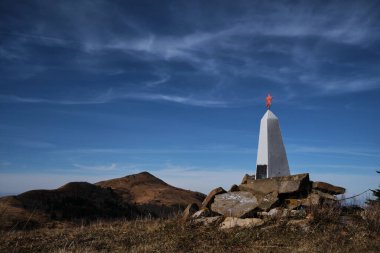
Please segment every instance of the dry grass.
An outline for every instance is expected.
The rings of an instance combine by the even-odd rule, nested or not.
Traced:
[[[370,230],[375,232],[380,233],[380,203],[377,203],[373,205],[366,208],[361,214],[361,216],[364,220],[367,226]]]
[[[324,252],[379,252],[380,246],[380,232],[377,227],[369,226],[370,220],[361,219],[360,214],[350,214],[349,219],[342,219],[342,215],[337,215],[334,209],[325,208],[320,210],[313,210],[314,220],[306,226],[288,225],[285,219],[268,222],[265,226],[257,228],[237,229],[226,231],[221,231],[216,227],[203,227],[192,224],[181,225],[177,219],[157,220],[143,220],[104,222],[99,221],[87,226],[73,225],[60,228],[42,228],[30,231],[8,231],[0,233],[0,252],[134,252]],[[379,218],[379,210],[370,210],[366,217]]]

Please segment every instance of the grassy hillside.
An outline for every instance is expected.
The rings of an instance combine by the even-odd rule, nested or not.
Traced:
[[[315,210],[312,218],[305,224],[305,222],[289,224],[286,218],[267,222],[263,227],[236,229],[222,231],[215,227],[209,227],[199,226],[191,223],[181,224],[178,219],[122,221],[104,222],[99,221],[87,226],[74,225],[54,228],[42,228],[29,231],[13,231],[0,232],[0,252],[136,252],[324,252],[379,252],[380,244],[379,209],[364,213],[357,211],[344,215],[336,210]]]

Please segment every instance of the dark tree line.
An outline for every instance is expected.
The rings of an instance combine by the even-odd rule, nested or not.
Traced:
[[[367,200],[367,204],[371,205],[380,204],[380,186],[379,184],[379,188],[374,190],[371,190],[375,198],[376,199],[371,199]],[[380,174],[380,171],[376,171],[376,172]]]

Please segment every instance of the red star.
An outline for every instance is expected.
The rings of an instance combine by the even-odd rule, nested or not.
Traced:
[[[272,97],[269,93],[268,96],[266,98],[266,106],[269,110],[271,105],[272,99]]]

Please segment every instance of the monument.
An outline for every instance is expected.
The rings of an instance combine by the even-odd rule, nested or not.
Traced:
[[[273,113],[270,109],[272,100],[272,98],[269,93],[266,99],[266,104],[267,110],[261,120],[260,124],[260,128],[258,148],[256,170],[256,179],[262,179],[274,177],[285,176],[290,175],[289,167],[285,149],[282,139],[282,137],[278,119]]]
[[[182,221],[189,221],[207,226],[219,224],[220,229],[227,229],[235,227],[250,227],[261,226],[270,219],[272,225],[273,218],[285,217],[298,219],[294,221],[290,220],[287,224],[308,224],[310,218],[318,207],[332,206],[336,208],[337,199],[336,195],[345,194],[345,189],[325,182],[311,181],[308,173],[290,175],[289,167],[278,119],[270,109],[272,98],[268,93],[266,101],[267,110],[261,120],[259,138],[257,160],[256,175],[245,174],[240,185],[233,184],[228,192],[221,187],[213,189],[204,200],[201,206],[197,206],[193,203],[189,203],[184,213]]]

